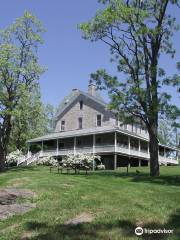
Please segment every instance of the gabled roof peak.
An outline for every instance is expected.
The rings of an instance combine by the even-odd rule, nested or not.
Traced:
[[[108,105],[103,101],[103,100],[98,93],[95,95],[94,96],[88,93],[86,93],[78,89],[72,89],[72,90],[69,95],[64,98],[60,104],[58,108],[57,114],[56,116],[56,120],[58,117],[67,107],[68,106],[74,101],[75,101],[75,99],[81,95],[85,96],[86,98],[90,98],[92,100],[105,107]]]

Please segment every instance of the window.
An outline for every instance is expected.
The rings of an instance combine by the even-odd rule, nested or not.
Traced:
[[[138,124],[136,123],[135,122],[134,127],[135,133],[139,132],[138,131]]]
[[[77,141],[77,146],[81,146],[82,145],[82,141],[80,140]]]
[[[78,118],[78,128],[81,129],[82,129],[82,117]]]
[[[132,133],[134,131],[134,127],[133,124],[131,125]]]
[[[101,115],[99,113],[97,116],[97,126],[101,126]]]
[[[101,144],[101,137],[97,137],[96,140],[96,144],[99,145]]]
[[[81,101],[79,102],[80,106],[80,110],[83,110],[83,101]]]
[[[65,129],[65,120],[62,120],[61,123],[61,131],[64,131]]]
[[[127,130],[127,124],[122,125],[124,126],[124,130]]]
[[[62,149],[66,146],[65,145],[64,142],[59,142],[59,148]]]
[[[140,123],[139,128],[140,134],[142,130],[142,123]]]

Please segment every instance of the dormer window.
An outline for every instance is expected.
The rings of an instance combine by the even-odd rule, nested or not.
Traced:
[[[125,131],[126,129],[127,131],[127,124],[125,124],[123,126]]]
[[[65,131],[65,120],[62,120],[61,123],[61,131]]]
[[[101,126],[101,120],[102,122],[101,118],[101,115],[99,113],[97,116],[97,126]]]
[[[78,118],[78,128],[81,129],[82,129],[82,117]]]
[[[79,102],[80,108],[80,110],[83,110],[83,101],[81,101]]]

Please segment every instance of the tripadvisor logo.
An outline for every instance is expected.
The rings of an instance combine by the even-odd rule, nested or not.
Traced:
[[[136,227],[135,232],[136,235],[139,236],[143,234],[143,228],[139,227]]]
[[[173,231],[175,230],[169,229],[164,229],[166,228],[162,229],[150,229],[144,228],[144,229],[141,227],[136,227],[135,229],[135,233],[137,236],[141,236],[143,234],[173,234]]]

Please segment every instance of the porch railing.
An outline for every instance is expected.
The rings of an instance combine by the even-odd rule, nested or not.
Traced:
[[[44,150],[41,154],[40,156],[50,156],[65,155],[77,153],[93,153],[93,152],[98,154],[103,153],[110,153],[115,152],[115,146],[113,145],[96,145],[94,148],[90,146],[86,146],[79,148],[81,147],[76,147],[75,151],[74,152],[74,148],[60,149],[57,151],[57,149],[51,150]],[[118,145],[117,144],[116,151],[118,153],[125,154],[131,156],[149,159],[150,157],[149,153],[144,150],[139,151],[138,149],[129,149],[128,146]],[[168,157],[163,156],[159,156],[159,161],[163,163],[168,163],[177,164],[178,162],[176,159]]]

